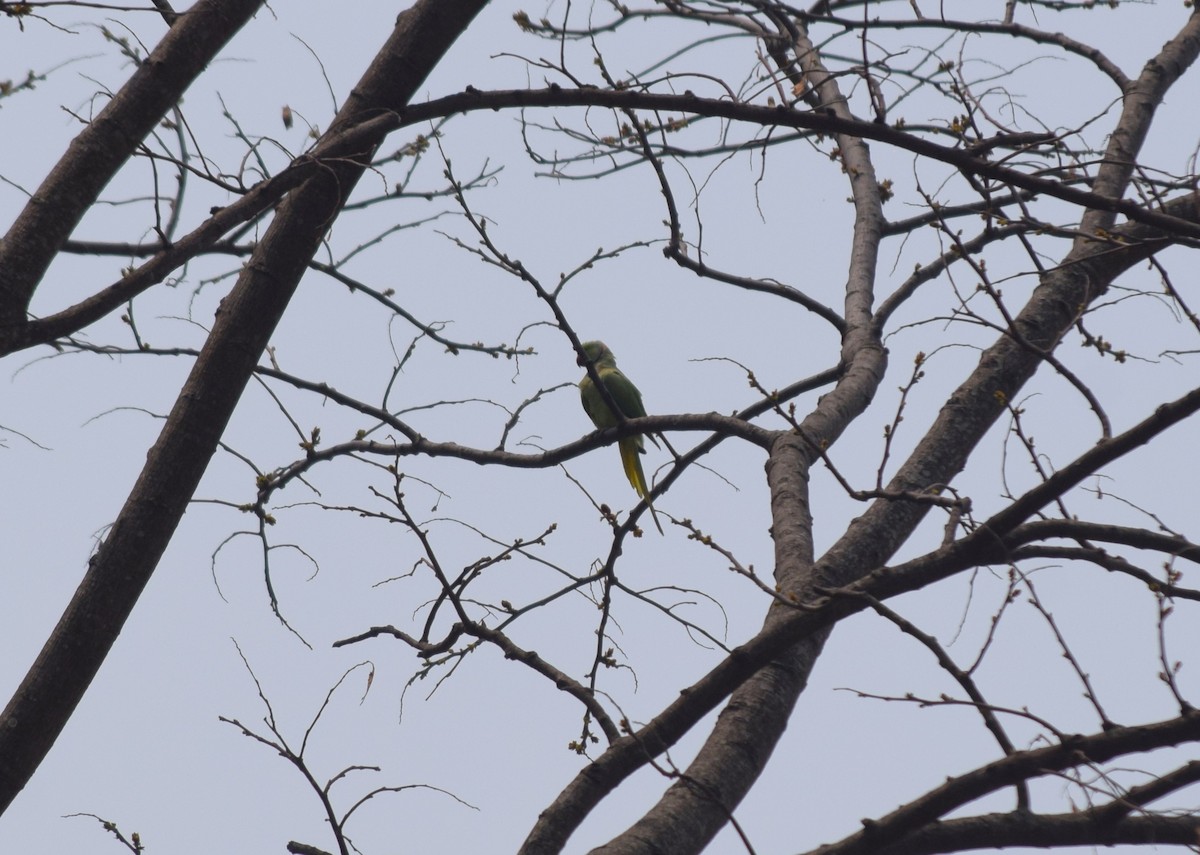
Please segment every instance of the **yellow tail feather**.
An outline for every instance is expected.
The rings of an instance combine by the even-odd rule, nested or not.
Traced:
[[[619,449],[625,473],[631,484],[639,497],[643,497],[649,492],[639,458],[640,451],[635,440],[626,439],[619,442]]]
[[[625,473],[638,496],[644,499],[651,514],[654,523],[660,534],[664,533],[654,508],[648,496],[649,490],[641,464],[639,456],[641,452],[638,439],[622,439],[618,444]]]

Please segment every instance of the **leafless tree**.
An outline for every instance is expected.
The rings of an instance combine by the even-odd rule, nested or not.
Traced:
[[[122,630],[214,456],[223,448],[255,474],[226,505],[250,519],[275,620],[290,622],[271,573],[278,542],[272,530],[312,488],[310,506],[403,533],[412,617],[360,628],[334,641],[349,654],[386,639],[417,657],[414,678],[449,679],[474,653],[491,647],[579,704],[578,773],[529,824],[521,853],[559,853],[594,808],[647,766],[660,771],[665,789],[627,829],[611,828],[598,853],[698,852],[730,824],[750,852],[754,835],[738,823],[738,807],[759,781],[785,728],[806,730],[797,703],[835,625],[871,612],[925,653],[951,688],[859,693],[972,718],[991,742],[991,759],[966,770],[946,757],[937,787],[906,789],[903,804],[820,848],[796,828],[791,848],[833,855],[1118,844],[1199,845],[1200,718],[1182,661],[1200,590],[1185,584],[1183,566],[1195,561],[1195,454],[1185,421],[1199,409],[1193,255],[1200,241],[1195,122],[1160,116],[1200,55],[1200,13],[1184,8],[1132,71],[1084,35],[1108,9],[1057,0],[969,4],[910,2],[820,2],[806,9],[773,0],[552,4],[543,17],[519,11],[501,50],[521,63],[530,85],[501,89],[475,83],[419,101],[415,96],[486,4],[480,0],[419,0],[403,13],[359,81],[302,153],[236,126],[242,164],[217,166],[182,97],[263,5],[255,0],[201,0],[183,12],[155,0],[160,40],[151,50],[114,31],[110,40],[133,66],[124,86],[94,101],[70,147],[39,185],[0,241],[0,353],[19,361],[41,353],[190,358],[192,367],[123,507],[94,553],[77,592],[0,719],[0,805],[7,808],[46,757]],[[688,316],[716,292],[745,306],[704,356],[733,354],[777,313],[796,317],[769,361],[735,365],[744,385],[734,412],[652,413],[591,434],[584,419],[553,432],[550,403],[573,395],[574,361],[548,369],[564,382],[540,385],[534,367],[553,344],[561,354],[603,331],[573,297],[583,282],[615,275],[632,255],[647,282],[683,270],[707,287],[671,318],[645,316],[626,290],[607,298],[625,336],[673,354]],[[653,211],[660,231],[593,253],[556,278],[482,202],[510,185],[495,163],[461,164],[446,151],[464,121],[516,136],[573,229],[620,216],[625,205]],[[379,389],[366,394],[276,361],[271,340],[305,274],[337,282],[411,335]],[[356,276],[351,258],[383,252],[384,239],[400,228],[418,230],[482,264],[518,310],[472,339],[421,317],[427,283],[384,284]],[[669,526],[661,544],[642,531],[647,502],[614,510],[565,465],[624,438],[644,432],[666,440],[651,496]],[[502,503],[495,472],[538,478],[531,494],[586,496],[604,528],[559,528],[557,501],[516,500],[524,533],[505,535],[457,510],[436,485],[461,461],[473,463],[474,489]],[[239,265],[198,348],[145,337],[135,308],[231,255]],[[627,714],[620,675],[669,663],[670,646],[635,661],[620,648],[618,627],[649,607],[659,631],[703,651],[705,673],[661,687],[662,706],[646,717]],[[507,360],[521,381],[485,389],[489,416],[424,423],[422,411],[459,412],[432,363],[426,400],[392,394],[414,354],[437,351],[475,365]],[[330,789],[356,765],[322,784],[300,745],[290,743],[260,685],[266,728],[226,720],[291,763],[318,794],[337,852],[352,851],[345,824],[363,800],[340,808]],[[262,387],[295,431],[269,464],[222,441],[249,383]],[[697,479],[730,474],[715,455],[734,444],[766,461],[752,520],[700,497]],[[49,311],[31,308],[54,260],[133,258],[119,278]],[[137,171],[145,186],[127,241],[89,240],[75,232],[115,178]],[[1053,661],[1068,669],[1058,691],[1087,699],[1088,715],[1060,715],[1052,698],[1006,685],[999,700],[991,670],[1044,669]],[[1156,640],[1156,663],[1117,663],[1075,637],[1135,626]],[[964,653],[896,598],[947,591],[973,649]],[[761,625],[733,638],[686,606],[703,598],[725,612],[752,607]],[[1032,662],[1004,643],[1019,602],[1047,635]],[[2,3],[12,27],[59,26],[62,4]],[[524,641],[545,618],[583,627],[557,649]],[[709,559],[732,571],[739,600],[686,572]],[[662,550],[653,586],[633,584],[626,568],[648,549]],[[374,223],[336,253],[330,230],[366,210]],[[1133,706],[1109,687],[1130,684],[1149,670],[1160,689]],[[385,213],[412,198],[441,200],[435,217]],[[741,542],[770,537],[769,569],[742,558]],[[763,240],[752,263],[733,247],[757,241],[768,220],[790,239]],[[585,186],[609,195],[605,211],[586,210],[573,194]],[[839,198],[818,198],[815,177],[841,173]],[[733,180],[746,199],[730,212],[716,185]],[[1126,483],[1139,469],[1156,471],[1157,491]],[[36,98],[36,75],[0,94]],[[1083,613],[1068,628],[1055,615],[1064,599]],[[517,583],[497,569],[515,562],[537,580]],[[416,510],[432,496],[453,523]],[[147,10],[107,9],[145,28]],[[677,765],[671,751],[690,738],[696,751]],[[350,497],[336,502],[319,485],[328,478]],[[986,607],[963,608],[964,582]],[[290,844],[292,852],[324,852],[318,842]]]

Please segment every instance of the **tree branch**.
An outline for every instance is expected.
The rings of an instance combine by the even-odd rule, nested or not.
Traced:
[[[331,223],[370,161],[370,154],[384,136],[363,139],[362,156],[329,164],[293,193],[282,205],[231,292],[223,301],[211,332],[130,495],[49,639],[0,718],[0,812],[7,808],[44,758],[97,672],[153,572],[201,478],[262,351]],[[331,124],[331,137],[359,118],[400,109],[487,0],[420,0],[400,16],[390,37]],[[58,228],[59,240],[39,244],[46,264],[69,229]],[[170,39],[188,31],[191,12],[167,34]],[[26,258],[25,277],[7,281],[20,285],[34,268]],[[202,30],[209,20],[199,15],[194,19]]]
[[[131,78],[74,140],[62,158],[34,194],[0,242],[0,352],[7,352],[7,343],[21,331],[32,296],[55,255],[110,180],[221,49],[262,6],[262,0],[200,0],[182,18],[174,23],[148,58],[137,67]]]

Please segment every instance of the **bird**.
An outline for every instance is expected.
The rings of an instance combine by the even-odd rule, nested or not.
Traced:
[[[593,381],[590,374],[585,374],[579,384],[583,408],[598,430],[618,426],[623,419],[631,419],[647,416],[640,391],[617,367],[611,350],[602,341],[588,341],[581,344],[583,354],[577,358],[577,364],[585,368],[590,363],[620,414],[614,413]],[[649,497],[649,489],[638,455],[645,454],[643,434],[620,438],[618,446],[625,473],[639,497],[644,498],[656,527],[662,535],[663,531]],[[658,444],[651,435],[651,441]]]

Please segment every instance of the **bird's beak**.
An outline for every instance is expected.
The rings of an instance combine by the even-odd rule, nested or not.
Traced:
[[[583,367],[587,364],[586,358],[582,355],[578,355],[576,361],[578,366]]]

